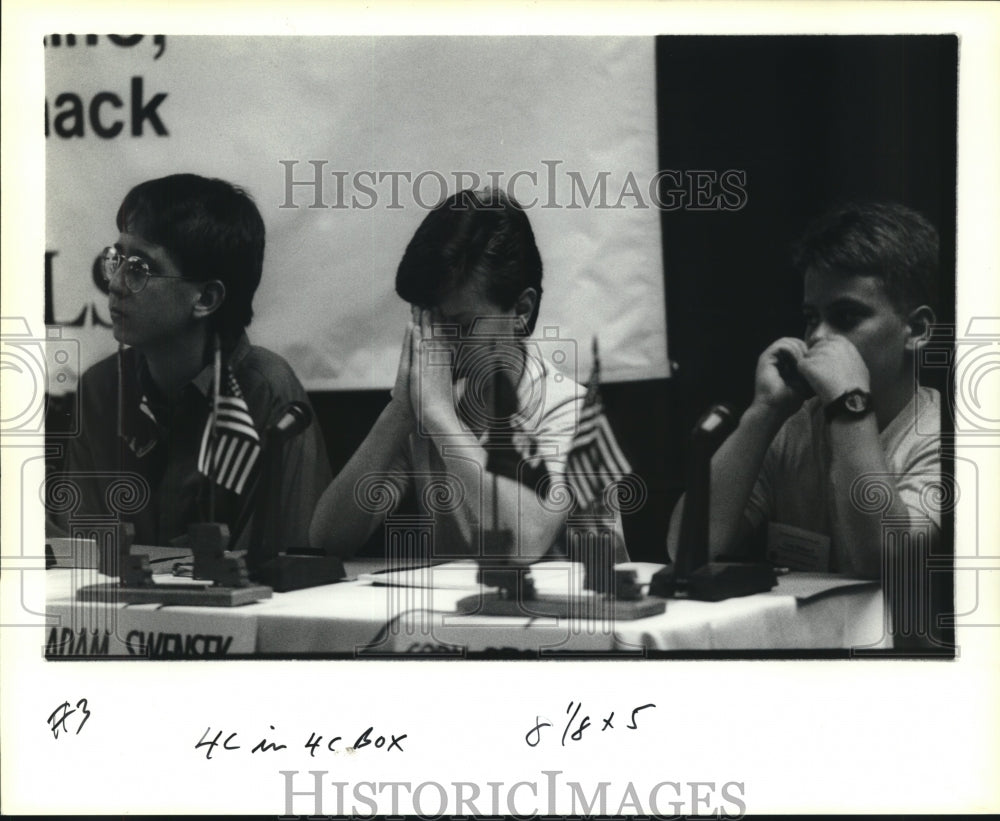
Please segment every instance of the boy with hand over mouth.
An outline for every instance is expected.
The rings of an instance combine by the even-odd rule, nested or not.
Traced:
[[[804,339],[781,338],[766,348],[757,361],[754,398],[736,429],[713,457],[709,553],[740,554],[753,530],[768,522],[769,556],[780,562],[798,551],[801,569],[831,571],[863,578],[880,579],[883,565],[883,519],[906,522],[913,533],[929,520],[932,540],[940,539],[940,513],[922,505],[928,487],[940,484],[940,397],[937,391],[917,385],[915,355],[935,320],[930,294],[937,275],[939,237],[924,217],[898,204],[854,204],[835,209],[811,225],[795,249],[795,265],[804,278]],[[859,504],[866,483],[875,481],[887,495],[888,507]],[[682,505],[678,505],[672,520],[670,544],[672,553]]]

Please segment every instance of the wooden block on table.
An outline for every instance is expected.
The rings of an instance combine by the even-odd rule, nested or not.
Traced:
[[[85,586],[77,590],[77,599],[81,601],[127,604],[149,604],[221,607],[241,606],[272,597],[272,588],[262,585],[254,585],[242,587],[227,587],[211,585],[174,585],[158,584],[142,587],[126,587],[111,583]]]
[[[465,597],[457,603],[456,609],[459,614],[531,618],[542,617],[589,619],[612,619],[622,621],[630,621],[660,614],[666,611],[666,601],[654,598],[642,598],[635,600],[612,599],[587,591],[580,595],[569,596],[563,595],[541,594],[527,601],[522,601],[515,598],[504,598],[494,593],[487,593]]]

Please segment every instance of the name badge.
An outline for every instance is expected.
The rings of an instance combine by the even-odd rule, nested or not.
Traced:
[[[767,558],[775,564],[802,571],[829,572],[830,537],[790,525],[771,522],[768,526],[767,545]]]

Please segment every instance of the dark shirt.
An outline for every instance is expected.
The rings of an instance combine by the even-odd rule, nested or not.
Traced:
[[[277,548],[308,546],[308,530],[315,505],[332,478],[322,434],[316,421],[284,446],[276,476],[268,485],[281,488],[278,493],[266,494],[265,478],[260,478],[262,494],[254,494],[253,476],[241,495],[214,484],[198,470],[197,461],[210,410],[213,369],[210,364],[182,390],[174,402],[168,403],[155,389],[142,354],[130,348],[122,356],[122,395],[123,417],[119,428],[117,407],[119,386],[117,354],[97,363],[84,374],[79,385],[80,433],[67,444],[63,478],[75,489],[80,502],[68,511],[65,503],[49,510],[50,529],[70,533],[73,525],[86,522],[87,517],[116,514],[135,525],[137,544],[165,545],[182,543],[190,523],[209,520],[227,523],[236,539],[229,549],[246,549],[253,528],[252,514],[265,508]],[[308,401],[305,391],[287,362],[271,351],[250,345],[244,335],[227,357],[259,434],[276,421],[289,401]],[[144,394],[155,421],[140,408]],[[210,489],[214,485],[214,515],[211,519]],[[261,458],[255,476],[265,464]]]

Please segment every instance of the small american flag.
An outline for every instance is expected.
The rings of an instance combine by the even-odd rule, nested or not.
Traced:
[[[202,439],[198,460],[198,470],[224,488],[238,494],[242,492],[261,453],[260,438],[232,370],[227,367],[227,380],[215,399],[214,410],[209,416]]]
[[[599,393],[600,366],[596,337],[593,344],[594,363],[585,398],[578,427],[567,459],[566,478],[573,490],[578,504],[582,508],[589,507],[594,501],[603,495],[608,486],[618,481],[631,472],[631,467],[618,445],[604,413]]]

